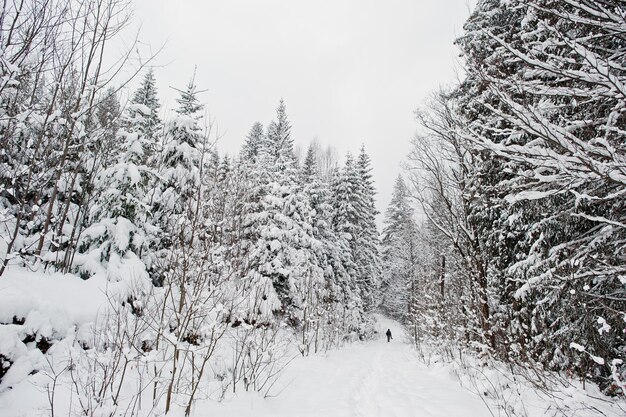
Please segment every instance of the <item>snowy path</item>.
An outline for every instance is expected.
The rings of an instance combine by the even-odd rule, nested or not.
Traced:
[[[390,344],[383,340],[353,345],[330,353],[324,357],[310,357],[296,360],[289,369],[285,378],[292,381],[279,397],[264,400],[250,396],[219,404],[214,404],[208,409],[200,406],[197,415],[205,415],[204,411],[210,411],[219,416],[256,417],[419,417],[481,417],[491,415],[479,398],[465,390],[449,375],[443,371],[435,371],[418,362],[410,346],[403,342],[402,331],[394,322],[382,319],[379,324],[382,335],[389,326],[395,338]]]

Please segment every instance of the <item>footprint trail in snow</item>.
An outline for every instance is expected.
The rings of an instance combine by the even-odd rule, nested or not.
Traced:
[[[378,324],[381,340],[359,343],[329,353],[325,356],[316,356],[296,360],[286,373],[285,380],[292,381],[278,397],[265,400],[239,398],[216,406],[212,411],[220,416],[255,417],[453,417],[482,417],[491,415],[479,397],[461,387],[453,377],[444,371],[430,369],[418,361],[410,346],[405,343],[402,329],[396,322],[381,318]],[[383,332],[391,328],[394,339],[388,344]]]

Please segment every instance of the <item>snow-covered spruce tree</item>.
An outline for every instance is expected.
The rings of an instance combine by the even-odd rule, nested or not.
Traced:
[[[237,223],[238,249],[232,261],[240,277],[239,285],[242,294],[246,294],[245,301],[240,308],[233,312],[233,320],[253,324],[272,321],[274,311],[278,311],[282,306],[269,276],[261,272],[271,262],[266,256],[267,242],[262,241],[261,231],[269,222],[268,212],[266,208],[266,197],[269,192],[270,181],[265,164],[269,161],[267,139],[264,133],[261,137],[256,137],[259,141],[259,146],[254,157],[249,159],[242,153],[239,165],[239,177],[242,184],[242,200],[236,212]]]
[[[348,315],[344,317],[344,322],[352,331],[357,323],[359,338],[368,333],[364,312],[373,305],[367,306],[364,294],[370,294],[366,285],[367,280],[361,275],[362,271],[357,263],[355,254],[358,250],[361,214],[359,208],[362,203],[361,197],[360,176],[353,158],[351,154],[347,154],[343,169],[336,169],[333,175],[331,184],[332,228],[338,237],[337,244],[343,255],[341,263],[346,272],[337,283],[345,294],[342,301],[345,305]]]
[[[209,236],[218,239],[219,243],[211,253],[213,270],[228,278],[221,291],[229,295],[223,298],[223,321],[231,327],[229,334],[233,341],[228,345],[232,354],[232,363],[224,364],[219,372],[225,376],[222,387],[224,393],[228,390],[255,390],[266,396],[279,374],[274,371],[282,366],[286,356],[286,340],[280,315],[281,304],[270,278],[258,273],[258,260],[252,256],[264,221],[263,197],[267,191],[267,179],[258,166],[260,152],[252,159],[244,159],[242,151],[240,157],[231,162],[230,158],[224,157],[216,173],[216,182],[207,201],[209,207],[205,208],[208,215],[205,221],[210,231]],[[265,149],[265,142],[257,149],[263,153]],[[260,140],[265,141],[265,135],[261,129]]]
[[[229,155],[225,155],[220,159],[218,153],[211,151],[209,161],[203,180],[204,188],[201,209],[202,213],[203,245],[209,249],[209,253],[204,255],[211,259],[213,271],[222,277],[230,276],[236,273],[236,266],[239,260],[240,241],[239,237],[240,209],[245,190],[238,166],[234,165]]]
[[[385,227],[382,233],[382,267],[383,271],[380,289],[381,299],[380,308],[390,316],[404,322],[407,318],[409,298],[409,291],[414,282],[418,266],[417,239],[417,227],[413,217],[414,211],[410,201],[409,193],[402,176],[398,176],[395,183],[391,201],[385,213]]]
[[[474,114],[466,113],[469,124],[464,136],[483,154],[499,162],[498,175],[487,175],[487,162],[480,178],[490,178],[490,204],[498,198],[501,209],[485,229],[485,243],[493,242],[496,254],[493,271],[513,276],[514,280],[498,279],[499,303],[513,311],[509,329],[498,326],[498,333],[516,332],[515,344],[522,359],[528,357],[550,367],[571,369],[583,375],[590,374],[603,383],[623,384],[623,336],[614,331],[625,310],[623,285],[619,281],[624,265],[624,133],[620,127],[624,122],[624,52],[626,45],[621,35],[624,28],[624,4],[617,1],[586,2],[515,1],[505,8],[495,2],[481,2],[466,27],[467,34],[460,42],[466,56],[468,76],[461,90],[460,99],[473,102]],[[507,30],[494,18],[505,15],[509,17]],[[559,322],[558,336],[551,330],[555,322]],[[580,305],[591,314],[581,314]],[[483,196],[489,188],[480,186]]]
[[[477,282],[486,302],[478,317],[481,322],[482,331],[490,345],[503,357],[508,357],[509,353],[501,349],[506,346],[515,346],[512,350],[526,357],[526,349],[519,346],[519,342],[529,337],[525,329],[529,328],[529,311],[524,304],[516,301],[514,296],[517,286],[507,278],[507,270],[519,254],[526,252],[532,243],[527,241],[530,226],[541,214],[541,209],[533,211],[520,205],[512,207],[504,200],[510,189],[511,173],[515,171],[514,165],[499,155],[474,145],[471,140],[465,139],[464,144],[473,160],[465,183],[472,197],[466,204],[468,223],[480,251],[476,251],[482,258],[477,271],[480,278]],[[520,25],[524,15],[523,9],[517,1],[505,7],[496,1],[483,1],[464,25],[465,33],[457,42],[465,54],[468,75],[453,95],[457,102],[456,107],[473,130],[495,142],[519,143],[519,139],[502,134],[512,126],[507,119],[499,117],[497,113],[485,111],[481,103],[498,106],[499,101],[482,78],[482,74],[497,73],[501,77],[508,77],[523,69],[519,60],[502,60],[506,52],[491,35],[499,36],[510,44],[519,47],[523,44]],[[457,130],[462,134],[467,128],[463,126]],[[514,321],[527,321],[523,326]],[[508,340],[498,342],[497,337]]]
[[[65,203],[59,216],[59,225],[57,235],[58,244],[50,251],[55,253],[55,267],[66,272],[74,268],[74,258],[82,237],[83,230],[95,221],[92,211],[95,201],[99,197],[103,186],[98,177],[104,169],[109,168],[117,162],[120,154],[125,152],[123,133],[119,130],[122,113],[117,93],[115,88],[109,87],[95,101],[93,113],[87,115],[84,127],[86,139],[82,145],[76,147],[77,153],[69,158],[74,167],[72,171],[66,173],[71,189],[76,190],[68,195],[69,189],[62,189],[58,200]],[[48,255],[47,260],[53,259]]]
[[[266,137],[260,150],[258,162],[252,165],[252,177],[256,184],[253,189],[251,202],[254,206],[248,213],[248,231],[250,244],[248,263],[250,282],[258,281],[263,289],[263,299],[267,299],[272,310],[281,310],[296,326],[300,324],[307,296],[308,288],[323,280],[323,275],[316,257],[316,242],[312,235],[311,220],[312,211],[310,205],[301,190],[290,131],[290,124],[287,118],[285,103],[281,100],[277,112],[277,119],[269,124]],[[266,287],[268,280],[272,285],[272,292]]]
[[[234,164],[234,171],[231,176],[231,181],[232,192],[224,195],[229,198],[230,221],[232,232],[232,244],[229,249],[227,258],[229,263],[239,276],[244,277],[255,273],[257,266],[250,263],[254,261],[248,256],[248,252],[255,244],[258,238],[259,227],[262,220],[262,201],[267,192],[267,178],[263,175],[260,165],[260,158],[262,153],[266,152],[266,136],[261,122],[256,122],[251,128]],[[250,298],[248,304],[251,308],[243,308],[237,312],[233,311],[233,320],[257,321],[254,317],[262,310],[264,312],[263,316],[267,318],[272,310],[277,307],[277,303],[273,303],[271,307],[266,307],[259,309],[257,303],[264,303],[268,299],[266,293],[272,284],[265,282],[250,292],[259,292],[259,297]],[[254,279],[242,279],[239,283],[240,287],[244,288],[253,283],[258,284],[266,280],[258,276]]]
[[[367,154],[363,145],[358,156],[356,167],[359,179],[360,197],[358,208],[360,212],[358,221],[357,250],[354,254],[356,264],[359,271],[363,300],[369,309],[379,304],[378,294],[381,270],[380,266],[379,239],[376,221],[377,210],[375,206],[375,190],[371,172],[372,171],[370,158]]]
[[[158,174],[161,167],[163,136],[163,124],[159,116],[160,104],[157,93],[156,82],[153,69],[148,69],[140,85],[133,94],[126,108],[125,116],[121,121],[121,125],[124,131],[137,135],[142,144],[143,148],[141,163],[145,165],[152,174],[148,179],[147,191],[143,201],[150,213],[150,220],[145,228],[149,249],[142,254],[142,258],[148,269],[151,270],[154,258],[155,241],[158,241],[160,230],[156,223],[152,220],[154,200],[160,189],[160,178]]]
[[[333,209],[331,205],[330,183],[324,181],[320,175],[315,149],[313,145],[309,147],[300,172],[304,193],[311,205],[312,213],[311,221],[313,236],[319,243],[316,249],[316,258],[324,275],[324,284],[314,282],[310,292],[315,302],[307,306],[308,313],[302,331],[303,345],[309,350],[312,344],[315,351],[339,345],[343,336],[360,330],[363,319],[363,305],[355,282],[356,266],[353,261],[347,240],[332,229]]]
[[[375,222],[376,210],[374,204],[374,191],[370,173],[369,158],[362,149],[359,159],[355,162],[352,155],[348,154],[342,172],[333,179],[333,226],[335,231],[346,238],[349,242],[352,256],[356,266],[356,279],[361,298],[366,309],[374,308],[377,304],[378,283],[380,272],[380,263],[378,249],[378,234]]]
[[[190,221],[197,221],[194,215],[198,209],[201,189],[201,176],[204,166],[207,162],[205,132],[200,124],[203,119],[203,107],[196,96],[196,87],[193,77],[177,99],[178,106],[173,117],[166,124],[162,141],[162,152],[159,170],[160,183],[154,197],[154,215],[155,223],[161,231],[161,235],[154,243],[154,249],[161,259],[168,256],[169,251],[183,244],[187,244],[195,237],[194,226]],[[162,279],[154,276],[155,283]]]
[[[145,360],[145,353],[152,348],[152,329],[157,328],[143,315],[153,307],[148,301],[152,289],[146,267],[149,259],[149,241],[152,235],[150,195],[156,182],[156,174],[148,163],[149,155],[155,148],[156,138],[144,134],[145,118],[150,116],[149,108],[136,100],[140,95],[135,94],[116,124],[121,126],[114,141],[116,147],[103,143],[108,155],[102,171],[98,173],[94,181],[95,198],[89,216],[90,225],[80,236],[78,251],[73,260],[73,268],[86,278],[94,273],[103,272],[109,280],[126,282],[123,300],[111,299],[110,310],[103,311],[90,331],[81,336],[82,348],[72,346],[72,355],[77,362],[71,371],[74,384],[75,394],[79,396],[84,413],[98,412],[104,408],[114,409],[119,406],[120,392],[135,398],[143,394],[134,382],[138,378],[147,384],[155,384],[159,376],[152,362]],[[109,117],[109,113],[103,113],[102,118]]]
[[[90,212],[97,194],[97,177],[105,167],[110,167],[116,160],[122,149],[123,140],[119,136],[121,109],[115,88],[111,87],[89,98],[89,102],[84,103],[85,109],[76,125],[76,137],[70,141],[68,146],[64,151],[66,166],[60,177],[61,184],[57,183],[56,208],[54,218],[55,229],[51,229],[55,239],[47,254],[41,257],[48,266],[53,265],[55,269],[67,272],[73,268],[73,262],[83,230],[93,222]],[[68,113],[77,102],[77,91],[74,86],[71,92],[61,94],[60,107],[64,113],[59,133],[62,137],[66,132],[63,126],[66,122],[63,119],[71,117]],[[74,72],[71,77],[78,75]]]
[[[58,95],[44,94],[46,102],[39,114],[31,114],[39,121],[32,124],[24,156],[31,159],[28,163],[39,165],[24,172],[23,182],[28,183],[34,179],[39,179],[40,190],[35,190],[36,206],[45,204],[45,210],[38,206],[36,212],[32,212],[27,224],[27,233],[32,236],[23,236],[21,256],[25,257],[27,263],[44,260],[46,267],[63,269],[64,255],[72,248],[68,238],[74,231],[78,213],[82,211],[90,186],[84,181],[87,170],[95,165],[88,162],[97,160],[94,147],[99,131],[95,113],[96,107],[88,108],[80,91],[78,73],[74,71],[65,76],[71,80],[63,89],[53,89]],[[72,113],[74,109],[82,105],[80,112]],[[46,113],[54,108],[55,113],[53,116]],[[96,98],[92,95],[93,105],[97,104]],[[34,146],[31,150],[28,142]]]
[[[225,155],[217,164],[211,195],[210,204],[205,204],[210,211],[205,217],[210,219],[210,223],[213,228],[210,232],[212,241],[217,244],[229,246],[234,243],[234,239],[232,235],[233,229],[232,220],[230,217],[234,216],[231,206],[232,202],[228,197],[234,189],[233,184],[233,169],[231,160],[229,156]]]
[[[137,90],[125,111],[124,116],[114,124],[122,126],[116,133],[117,137],[109,140],[118,144],[114,149],[112,144],[104,144],[104,152],[113,155],[108,157],[110,161],[96,177],[94,183],[97,196],[89,214],[90,225],[82,234],[78,245],[80,254],[74,261],[74,268],[78,269],[82,275],[87,276],[98,272],[103,266],[112,281],[131,278],[134,273],[138,278],[146,274],[145,260],[149,258],[149,239],[153,232],[151,217],[150,194],[156,182],[156,173],[148,164],[148,157],[156,146],[156,137],[149,134],[145,127],[151,123],[145,120],[153,117],[152,111],[158,108],[156,97],[147,106],[141,91],[145,88],[146,80],[144,84]],[[98,118],[112,118],[110,111],[102,110]]]
[[[151,69],[146,72],[139,88],[134,93],[128,105],[127,111],[128,116],[123,122],[124,127],[137,132],[147,140],[154,147],[156,146],[157,138],[162,129],[162,123],[159,115],[160,103],[158,98],[154,71]],[[148,149],[151,151],[146,158],[150,156],[154,149]]]
[[[240,157],[245,161],[250,164],[254,164],[258,162],[259,153],[265,139],[265,134],[263,129],[263,125],[259,122],[256,122],[252,127],[250,131],[246,137],[246,139],[240,153]]]
[[[343,169],[337,169],[333,175],[332,188],[332,198],[331,202],[333,209],[332,225],[334,231],[348,241],[350,248],[350,253],[354,260],[354,253],[357,247],[358,224],[360,213],[358,209],[360,197],[359,177],[353,157],[349,152],[346,157]],[[354,270],[354,276],[358,281],[360,271]],[[359,289],[359,297],[361,292]]]
[[[324,211],[324,197],[321,182],[319,178],[313,150],[309,148],[298,178],[299,182],[302,186],[301,191],[304,200],[310,204],[310,215],[309,220],[311,228],[311,235],[315,243],[311,248],[314,255],[316,274],[315,279],[306,279],[301,286],[301,293],[302,317],[299,332],[300,349],[303,355],[307,354],[312,350],[317,351],[323,344],[326,329],[323,328],[324,322],[327,318],[324,303],[328,300],[329,282],[328,272],[329,267],[327,245],[322,239],[322,235],[328,225],[323,216],[328,215],[328,210]]]

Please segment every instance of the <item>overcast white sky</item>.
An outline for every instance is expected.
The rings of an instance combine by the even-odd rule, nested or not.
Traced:
[[[157,62],[165,65],[155,69],[163,105],[172,108],[177,93],[168,86],[184,88],[197,64],[196,79],[199,89],[208,89],[201,96],[223,135],[219,145],[221,152],[236,153],[252,124],[260,120],[265,126],[273,117],[280,97],[285,99],[295,142],[304,147],[317,136],[322,144],[332,144],[342,156],[349,150],[356,154],[363,143],[372,158],[380,212],[384,211],[390,199],[394,181],[400,170],[399,164],[410,151],[410,140],[416,128],[413,113],[438,86],[456,80],[458,70],[458,51],[453,43],[476,0],[175,0],[135,0],[135,23],[141,25],[141,39],[155,47],[167,43]]]

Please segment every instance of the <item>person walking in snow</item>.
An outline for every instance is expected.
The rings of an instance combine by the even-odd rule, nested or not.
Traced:
[[[389,328],[386,333],[387,339],[389,343],[392,338],[392,334]]]

